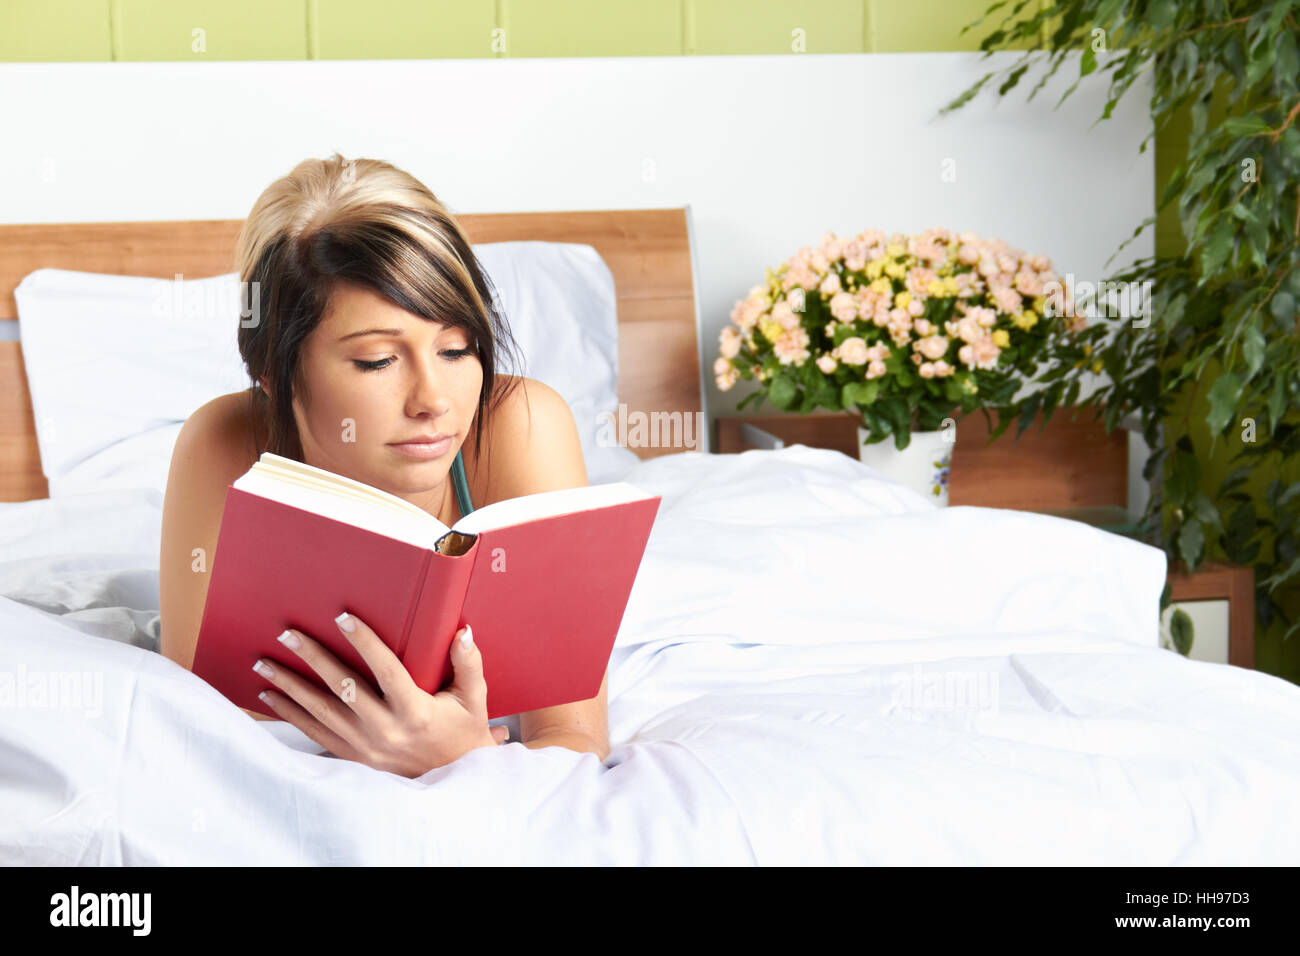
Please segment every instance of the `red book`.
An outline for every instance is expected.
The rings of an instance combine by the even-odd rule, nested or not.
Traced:
[[[377,688],[372,672],[333,621],[344,610],[359,616],[394,651],[418,686],[433,694],[451,682],[450,646],[457,629],[470,624],[483,659],[489,719],[596,697],[661,499],[622,482],[547,492],[493,503],[462,517],[452,528],[401,498],[345,477],[267,452],[228,489],[192,671],[241,707],[276,717],[256,694],[273,685],[251,669],[260,656],[291,669],[324,689],[324,681],[276,638],[288,627],[310,635]]]

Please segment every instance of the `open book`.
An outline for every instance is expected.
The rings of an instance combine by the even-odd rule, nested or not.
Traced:
[[[489,719],[597,696],[661,498],[622,482],[547,492],[491,503],[461,518],[451,528],[404,499],[357,481],[267,452],[228,489],[192,671],[241,707],[277,717],[256,695],[271,684],[251,669],[259,656],[288,667],[323,689],[323,679],[275,638],[290,626],[321,642],[342,662],[376,687],[372,672],[333,621],[345,609],[361,618],[394,651],[418,686],[433,694],[451,681],[450,644],[458,628],[470,624],[483,659]]]

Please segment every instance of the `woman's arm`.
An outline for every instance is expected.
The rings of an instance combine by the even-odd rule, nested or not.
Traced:
[[[159,577],[160,596],[161,654],[191,670],[216,548],[227,487],[251,465],[237,433],[229,427],[230,409],[239,396],[226,396],[201,406],[185,423],[174,446],[163,507]]]

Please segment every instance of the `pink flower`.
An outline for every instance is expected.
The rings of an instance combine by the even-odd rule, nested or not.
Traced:
[[[792,288],[797,286],[807,291],[816,288],[820,281],[819,276],[801,261],[796,261],[790,266],[782,280],[782,290],[787,292]]]
[[[835,294],[831,299],[829,305],[830,311],[833,317],[842,322],[849,323],[855,320],[859,314],[859,306],[858,299],[852,294],[842,291]]]
[[[828,232],[823,236],[818,252],[827,260],[833,262],[841,259],[845,242],[846,241],[836,238],[833,232]]]
[[[715,375],[724,375],[727,371],[733,369],[730,363],[726,358],[720,357],[714,362],[713,371]]]
[[[950,321],[945,324],[945,330],[949,335],[960,339],[966,343],[973,343],[985,334],[984,330],[975,316],[968,314],[955,322]]]
[[[741,338],[739,331],[735,327],[728,326],[723,328],[720,337],[720,350],[723,360],[733,358],[740,352]]]
[[[851,240],[844,249],[844,264],[851,271],[860,271],[865,268],[866,260],[866,245],[859,240]]]
[[[819,292],[824,295],[833,296],[841,291],[842,287],[841,280],[837,272],[832,272],[819,284]]]
[[[810,340],[807,332],[801,328],[794,328],[779,336],[773,345],[773,349],[780,363],[784,365],[800,365],[811,355],[807,347]]]
[[[885,374],[886,367],[883,361],[871,361],[868,366],[865,377],[871,379],[879,377]]]
[[[1015,276],[1015,288],[1024,295],[1032,298],[1042,294],[1043,281],[1035,272],[1022,268]]]
[[[774,305],[771,311],[772,320],[776,322],[784,329],[789,330],[797,327],[800,323],[800,319],[788,300],[783,299]]]
[[[927,288],[928,284],[938,278],[936,273],[932,269],[921,267],[914,267],[906,272],[905,284],[906,290],[916,297],[921,298],[927,297],[929,293]]]
[[[915,348],[928,359],[933,360],[940,359],[947,353],[949,346],[949,341],[946,337],[938,335],[932,335],[921,339],[914,344]]]
[[[969,368],[992,369],[996,363],[1001,351],[993,342],[991,336],[986,336],[974,342],[962,346],[958,354],[959,361],[963,362]]]
[[[919,367],[919,373],[922,378],[932,378],[934,375],[934,365],[930,362],[922,362]]]
[[[763,313],[765,308],[763,302],[752,299],[746,299],[737,302],[731,313],[731,319],[741,330],[747,330],[753,327]]]
[[[830,374],[834,372],[837,366],[835,358],[828,354],[824,354],[815,361],[818,367],[824,374]]]
[[[975,272],[966,272],[954,275],[954,281],[958,289],[958,298],[967,298],[983,290],[984,285]]]
[[[936,377],[944,377],[952,375],[955,371],[954,367],[943,360],[939,360],[933,363],[934,373]]]
[[[934,326],[929,320],[923,319],[917,319],[913,325],[918,335],[928,336],[934,333]]]
[[[1016,314],[1022,310],[1023,304],[1021,294],[1009,286],[998,286],[992,290],[992,296],[998,312],[1010,315]]]
[[[861,337],[855,336],[844,340],[831,354],[844,364],[858,366],[865,364],[868,360],[867,347],[865,341]]]

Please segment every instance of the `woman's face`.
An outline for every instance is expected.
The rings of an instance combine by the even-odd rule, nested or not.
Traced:
[[[306,409],[295,395],[294,410],[305,462],[391,492],[437,515],[445,499],[449,470],[472,425],[483,381],[483,372],[468,331],[427,320],[406,311],[366,287],[342,281],[336,285],[325,315],[303,344],[302,363],[310,398]],[[440,444],[421,447],[405,444],[422,439],[440,438]]]

